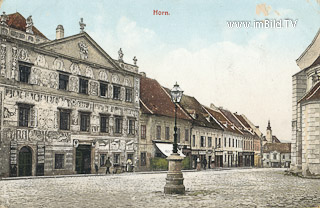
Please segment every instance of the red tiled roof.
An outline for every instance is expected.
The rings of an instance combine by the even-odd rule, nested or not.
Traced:
[[[291,143],[266,143],[263,147],[263,152],[265,153],[269,153],[275,151],[282,153],[290,153],[291,151]]]
[[[251,127],[247,122],[242,116],[235,113],[234,115],[238,118],[238,119],[246,128],[251,129]]]
[[[156,80],[145,77],[141,77],[140,82],[140,106],[142,113],[152,114],[165,116],[172,117],[174,118],[174,114],[175,106],[172,102],[168,94],[167,93]],[[177,110],[177,118],[181,119],[190,120],[192,119],[184,112],[179,108]]]
[[[304,96],[298,101],[300,102],[314,100],[319,100],[320,98],[320,82],[318,82],[309,90],[310,91],[306,93],[305,96]]]
[[[231,132],[239,134],[241,134],[243,133],[238,130],[236,129],[238,128],[233,128],[231,127],[232,123],[220,112],[204,106],[207,111],[218,121],[219,121],[221,125],[222,124],[225,129]]]
[[[201,104],[196,99],[196,98],[186,95],[183,95],[180,104],[185,111],[189,113],[189,115],[193,118],[194,122],[195,125],[205,127],[213,128],[222,130],[222,129],[218,123],[215,122],[217,121],[211,120],[207,120],[207,118],[210,118],[208,113],[203,109]]]
[[[26,32],[26,19],[18,12],[15,13],[11,14],[8,15],[9,19],[7,21],[8,26],[15,29]],[[47,39],[34,25],[32,29],[32,30],[34,34]]]

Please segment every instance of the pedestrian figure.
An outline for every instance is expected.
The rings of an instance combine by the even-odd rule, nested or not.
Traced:
[[[132,162],[130,158],[127,160],[127,168],[126,166],[127,172],[131,171]]]
[[[98,169],[99,169],[97,164],[95,164],[95,168],[96,174],[98,173]]]
[[[204,158],[203,161],[203,166],[204,170],[206,170],[207,162],[206,158]]]
[[[110,166],[111,168],[112,164],[110,160],[110,157],[108,157],[105,164],[106,164],[106,174],[108,174],[109,173],[110,175]]]
[[[201,165],[200,158],[197,158],[197,171],[200,171],[201,169]]]

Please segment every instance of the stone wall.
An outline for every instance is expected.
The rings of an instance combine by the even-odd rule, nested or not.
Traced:
[[[292,78],[292,140],[291,151],[292,159],[291,166],[292,170],[296,170],[301,169],[302,161],[302,147],[301,116],[300,105],[298,102],[302,97],[305,93],[307,88],[307,77],[305,71],[300,71],[299,73],[295,74]]]
[[[320,176],[320,138],[319,140],[320,134],[320,102],[319,101],[315,102],[302,104],[302,167],[303,175],[308,176],[316,176],[314,175]]]

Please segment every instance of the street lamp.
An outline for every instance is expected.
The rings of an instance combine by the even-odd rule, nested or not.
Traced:
[[[171,99],[174,104],[175,104],[175,119],[174,134],[173,153],[169,156],[167,157],[168,163],[168,172],[166,180],[166,184],[164,188],[164,193],[167,194],[184,194],[185,192],[185,187],[183,184],[183,175],[181,171],[182,167],[182,162],[183,158],[176,152],[178,152],[177,143],[177,104],[180,103],[182,96],[183,92],[177,83],[176,83],[171,91]]]
[[[177,104],[180,103],[182,96],[183,92],[182,90],[177,83],[176,83],[171,91],[171,97],[172,101],[175,105],[175,118],[174,135],[174,140],[173,149],[173,153],[177,153]]]

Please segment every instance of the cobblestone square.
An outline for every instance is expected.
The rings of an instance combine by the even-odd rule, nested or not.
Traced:
[[[186,194],[181,196],[177,195],[164,195],[163,190],[165,183],[166,173],[127,173],[123,174],[79,177],[45,178],[14,180],[4,180],[0,181],[0,207],[99,207],[315,207],[320,206],[320,180],[310,179],[306,179],[284,175],[284,169],[232,169],[228,170],[213,171],[211,170],[196,172],[184,172],[186,190]]]

